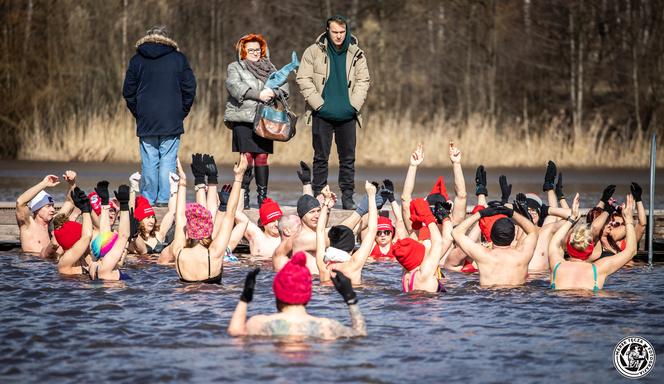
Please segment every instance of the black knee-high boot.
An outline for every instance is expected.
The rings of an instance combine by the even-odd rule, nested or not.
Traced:
[[[248,166],[244,173],[243,180],[241,186],[243,190],[244,188],[244,209],[249,209],[250,207],[250,199],[249,190],[250,184],[252,177],[252,167]]]
[[[267,197],[268,182],[269,176],[269,166],[265,165],[255,166],[255,172],[257,192],[257,200],[259,209],[264,199]]]

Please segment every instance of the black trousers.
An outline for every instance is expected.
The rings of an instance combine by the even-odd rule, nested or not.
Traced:
[[[328,161],[332,144],[333,135],[336,144],[339,161],[339,174],[338,181],[340,189],[352,193],[354,189],[356,130],[356,120],[354,119],[344,122],[338,122],[326,120],[319,117],[314,114],[312,117],[312,142],[314,151],[313,168],[313,176],[312,187],[314,191],[318,192],[328,184],[327,180],[328,174]]]

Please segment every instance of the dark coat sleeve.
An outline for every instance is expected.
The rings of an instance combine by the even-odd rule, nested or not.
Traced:
[[[184,68],[182,76],[181,85],[182,99],[183,109],[186,117],[189,113],[194,101],[196,93],[196,80],[193,72],[187,60],[183,54],[184,64]]]
[[[136,71],[136,61],[132,58],[127,69],[123,86],[123,97],[125,98],[127,107],[135,118],[137,117],[137,100],[138,78]]]

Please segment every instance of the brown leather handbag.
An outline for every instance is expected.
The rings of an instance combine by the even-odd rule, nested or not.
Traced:
[[[257,109],[254,121],[254,133],[259,136],[270,140],[286,142],[296,135],[296,131],[297,115],[290,110],[286,101],[280,93],[270,104],[259,103]]]

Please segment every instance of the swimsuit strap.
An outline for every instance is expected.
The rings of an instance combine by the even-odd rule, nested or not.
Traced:
[[[407,289],[405,281],[406,275],[408,273],[404,273],[402,276],[402,286],[403,292],[408,292]]]
[[[211,278],[211,266],[210,253],[209,249],[207,249],[208,267],[208,279]]]
[[[593,291],[598,291],[599,289],[597,283],[597,270],[595,265],[593,262],[592,266],[594,278],[594,286]]]
[[[555,266],[553,272],[552,281],[550,287],[551,289],[555,289],[555,285],[556,273],[558,268],[562,262],[558,262]]]
[[[413,291],[414,287],[414,284],[415,276],[418,270],[416,270],[411,273],[409,285],[409,291]]]
[[[182,275],[179,266],[179,259],[181,252],[184,249],[181,249],[178,253],[176,257],[176,269],[181,279],[182,279]]]

